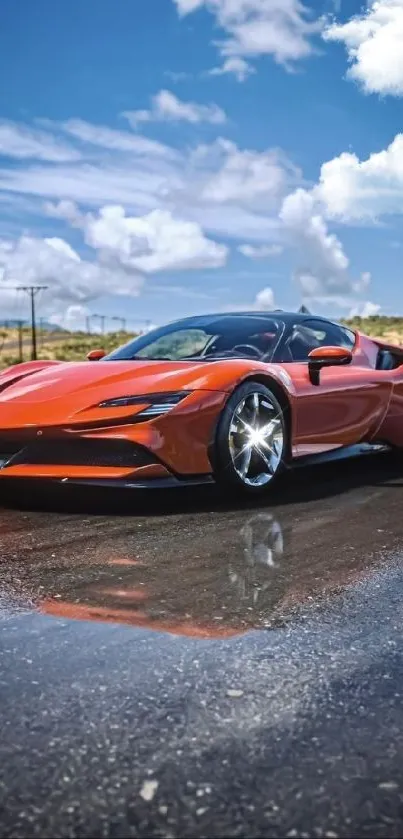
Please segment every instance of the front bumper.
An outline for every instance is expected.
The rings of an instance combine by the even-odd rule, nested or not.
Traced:
[[[26,425],[18,428],[0,429],[0,481],[11,478],[54,480],[61,482],[82,481],[105,484],[115,481],[122,485],[155,485],[155,481],[181,485],[183,481],[207,478],[212,472],[210,450],[215,434],[216,424],[227,395],[216,392],[195,392],[174,410],[152,421],[137,423],[131,418],[112,423],[104,420],[102,416],[89,427],[78,423],[60,427]]]

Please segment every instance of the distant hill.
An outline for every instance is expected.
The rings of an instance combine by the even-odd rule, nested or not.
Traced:
[[[37,323],[37,328],[44,330],[42,331],[60,332],[68,333],[68,330],[64,329],[58,325],[46,321],[42,321]],[[4,318],[0,320],[0,328],[7,328],[14,329],[18,327],[20,321],[12,318]],[[23,321],[23,327],[26,328],[30,327],[30,323],[27,319],[27,321]]]

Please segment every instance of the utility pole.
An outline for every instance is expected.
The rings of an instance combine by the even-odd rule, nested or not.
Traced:
[[[108,316],[97,314],[95,314],[91,317],[99,318],[101,322],[101,328],[102,334],[105,334],[105,325],[106,317]]]
[[[32,343],[32,349],[31,356],[32,360],[37,360],[37,339],[36,330],[35,307],[35,299],[37,294],[42,290],[46,290],[49,286],[39,285],[37,286],[11,286],[16,290],[20,290],[26,292],[30,296],[31,304],[31,321]]]
[[[87,334],[91,334],[91,320],[90,316],[86,316],[86,330]]]
[[[46,286],[20,286],[19,288],[29,294],[31,301],[31,322],[32,344],[32,349],[31,356],[32,360],[37,360],[37,337],[36,330],[35,307],[35,300],[36,296],[40,291],[49,288]]]
[[[122,317],[114,316],[111,319],[111,320],[118,321],[121,323],[121,330],[122,332],[126,332],[126,322],[127,324],[126,318]]]

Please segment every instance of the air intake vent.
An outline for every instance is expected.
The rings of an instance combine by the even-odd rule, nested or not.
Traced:
[[[157,462],[151,453],[144,447],[122,440],[88,439],[66,440],[43,440],[24,443],[13,441],[5,441],[0,438],[0,459],[5,458],[9,466],[20,464],[55,465],[121,467],[133,468]]]

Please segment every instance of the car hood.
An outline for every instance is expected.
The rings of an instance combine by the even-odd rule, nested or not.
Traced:
[[[2,390],[2,378],[0,378],[0,403],[14,401],[29,403],[80,394],[84,399],[92,400],[92,392],[102,391],[102,398],[144,394],[175,389],[185,389],[191,384],[203,388],[207,386],[205,368],[213,366],[199,363],[195,365],[183,362],[119,361],[91,362],[63,363],[32,371],[28,368],[24,377],[14,383],[12,374],[9,385]],[[19,374],[19,368],[15,367],[15,379]]]
[[[198,362],[136,361],[111,361],[67,363],[49,363],[45,366],[27,364],[14,367],[0,375],[0,428],[8,428],[31,424],[51,425],[86,419],[89,411],[96,409],[100,402],[125,396],[139,396],[153,393],[200,390],[224,392],[232,389],[238,380],[242,380],[247,373],[256,369],[260,372],[268,366],[244,360],[229,360],[217,362]],[[113,408],[113,416],[123,416],[124,409]]]

